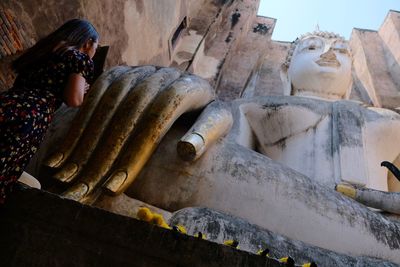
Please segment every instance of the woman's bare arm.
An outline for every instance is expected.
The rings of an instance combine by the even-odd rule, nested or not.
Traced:
[[[64,102],[69,106],[74,107],[78,107],[82,104],[84,97],[86,84],[86,80],[79,74],[73,73],[69,76],[66,87],[65,86],[63,95],[64,99]]]

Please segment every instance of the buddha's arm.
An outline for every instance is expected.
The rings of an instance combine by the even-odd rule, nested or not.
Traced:
[[[366,188],[357,189],[348,184],[342,183],[336,186],[336,190],[349,197],[354,199],[359,202],[369,207],[379,209],[393,213],[400,214],[400,193],[396,192],[387,192]]]

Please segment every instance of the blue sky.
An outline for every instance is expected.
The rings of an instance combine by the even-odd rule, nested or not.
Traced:
[[[314,31],[317,23],[321,31],[332,31],[341,35],[349,40],[352,28],[361,28],[365,29],[378,30],[387,14],[390,9],[400,11],[400,0],[337,0],[333,1],[329,0],[261,0],[258,14],[264,16],[278,19],[271,39],[281,41],[293,41],[300,35],[305,33]]]

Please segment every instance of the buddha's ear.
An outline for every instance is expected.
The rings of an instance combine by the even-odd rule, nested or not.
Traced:
[[[295,95],[295,90],[293,85],[294,84],[290,82],[290,95]]]
[[[349,84],[346,91],[345,96],[344,94],[344,99],[348,100],[349,98],[350,100],[350,96],[352,92],[354,83],[353,81],[354,77],[353,72],[352,74],[352,78],[349,82]]]
[[[282,82],[283,88],[283,95],[291,95],[292,90],[292,86],[291,81],[288,74],[288,65],[286,64],[282,64],[281,67],[280,73],[280,77]]]

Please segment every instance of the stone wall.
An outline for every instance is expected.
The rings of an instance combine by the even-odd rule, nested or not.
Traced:
[[[1,6],[4,10],[11,10],[19,19],[21,24],[26,26],[28,36],[36,40],[48,34],[68,19],[75,18],[85,18],[92,22],[101,35],[100,43],[110,46],[108,61],[109,66],[126,63],[130,65],[158,63],[160,65],[169,65],[168,48],[168,43],[180,21],[189,11],[191,1],[181,1],[171,0],[161,1],[123,0],[109,1],[105,0],[93,1],[76,0],[72,1],[45,1],[39,0],[33,1],[24,0],[20,1],[2,1]]]
[[[1,1],[0,8],[3,12],[11,12],[18,18],[18,22],[26,29],[25,34],[32,43],[43,37],[67,20],[73,18],[85,18],[92,22],[101,35],[100,44],[109,45],[110,49],[106,63],[106,67],[123,64],[134,65],[152,64],[162,66],[173,66],[196,74],[208,80],[225,100],[236,98],[241,94],[253,75],[257,72],[268,49],[268,45],[274,28],[275,20],[256,16],[259,0],[228,1],[216,0],[167,0],[163,1],[151,0],[146,1],[142,0],[90,1],[77,0],[71,1],[53,1],[31,0],[13,1]],[[0,58],[4,72],[8,74],[6,82],[0,85],[0,90],[4,90],[12,84],[15,75],[6,68],[13,58]]]
[[[353,53],[354,73],[356,76],[356,82],[360,82],[365,89],[374,106],[378,107],[393,108],[400,107],[400,50],[398,45],[400,41],[400,13],[396,11],[390,11],[378,31],[361,29],[354,29],[350,39],[350,43]]]
[[[0,2],[0,13],[13,14],[16,24],[21,26],[26,31],[15,31],[26,37],[32,44],[55,29],[68,19],[75,18],[85,18],[92,22],[100,34],[100,44],[110,46],[106,67],[122,64],[134,65],[151,64],[167,66],[171,63],[173,50],[171,42],[183,19],[186,18],[187,23],[195,23],[199,10],[213,11],[208,16],[212,22],[218,10],[224,5],[224,1],[210,0],[195,1],[191,0],[167,0],[163,1],[151,0],[120,0],[110,1],[106,0],[92,1],[77,0],[67,1],[20,0],[22,1],[7,0]],[[8,70],[5,80],[0,86],[0,91],[10,87],[14,78]],[[0,58],[0,67],[6,71],[9,63],[13,59],[8,56],[16,53],[6,53],[5,57]],[[205,22],[201,16],[197,24]],[[20,49],[12,52],[20,52]]]
[[[277,261],[215,243],[170,231],[144,222],[80,204],[76,202],[64,199],[46,192],[19,186],[10,197],[6,205],[0,208],[0,252],[1,266],[69,266],[107,266],[160,267],[184,266],[199,267],[228,266],[237,267],[241,266],[264,267],[282,266]]]
[[[4,51],[0,50],[0,91],[10,87],[15,75],[9,70],[8,65],[20,51],[47,34],[70,18],[85,18],[93,22],[102,37],[99,43],[110,46],[106,67],[122,64],[135,65],[150,64],[164,66],[173,66],[196,74],[208,80],[214,87],[221,99],[230,100],[241,96],[248,97],[264,95],[285,95],[281,78],[280,67],[284,61],[290,44],[271,40],[275,19],[256,16],[260,0],[225,1],[221,0],[167,0],[163,1],[151,0],[114,0],[86,1],[82,0],[64,1],[23,0],[19,1],[7,0],[0,2],[0,13],[9,17],[18,30],[14,35],[3,35],[18,37],[14,51],[6,45]],[[400,51],[397,45],[400,39],[400,12],[390,11],[378,32],[355,28],[350,41],[354,57],[354,91],[351,98],[379,107],[396,108],[400,100]]]

